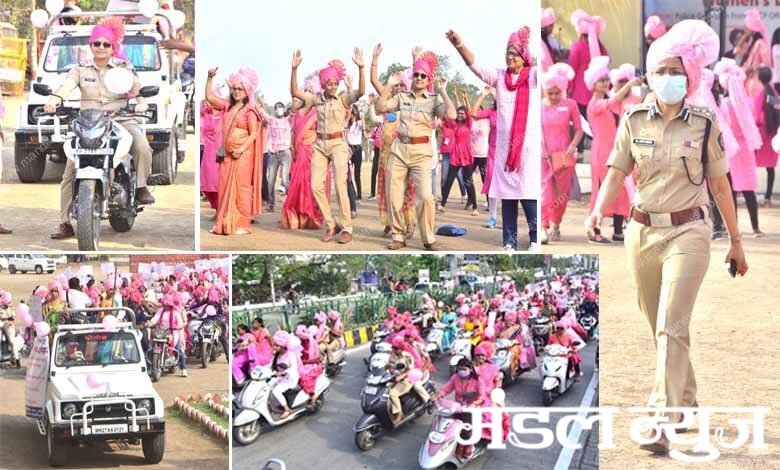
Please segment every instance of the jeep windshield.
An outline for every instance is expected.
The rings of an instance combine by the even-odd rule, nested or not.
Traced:
[[[55,352],[55,365],[59,367],[98,366],[139,363],[140,359],[135,336],[129,332],[99,332],[95,333],[75,333],[58,336]]]
[[[88,42],[88,36],[64,36],[53,39],[48,47],[44,61],[44,70],[48,72],[64,73],[80,64],[84,64],[91,60],[92,55]],[[123,52],[136,71],[156,71],[161,69],[161,60],[155,37],[139,35],[129,35],[124,38],[122,45]]]

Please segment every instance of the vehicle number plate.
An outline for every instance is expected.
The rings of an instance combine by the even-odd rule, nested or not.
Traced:
[[[92,426],[92,434],[98,435],[99,434],[109,434],[128,433],[128,424],[112,424],[110,425],[98,425]]]
[[[365,393],[371,395],[376,395],[378,391],[378,387],[368,386],[366,387],[365,388]]]

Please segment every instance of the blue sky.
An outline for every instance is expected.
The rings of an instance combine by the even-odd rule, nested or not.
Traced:
[[[537,38],[540,11],[539,0],[491,0],[487,2],[472,0],[397,0],[393,2],[370,2],[358,0],[333,0],[327,1],[305,0],[244,0],[216,1],[210,0],[197,3],[196,20],[198,83],[205,83],[206,70],[219,65],[218,80],[225,79],[231,71],[241,66],[251,66],[258,71],[261,89],[267,102],[289,100],[289,78],[292,53],[296,49],[302,49],[303,61],[299,69],[299,83],[308,74],[326,65],[329,60],[340,59],[346,64],[348,73],[354,76],[358,70],[351,60],[354,47],[361,47],[364,56],[367,90],[372,92],[368,77],[372,53],[375,43],[381,42],[384,49],[379,64],[380,73],[394,61],[410,65],[412,48],[417,45],[440,54],[451,55],[452,71],[460,70],[468,83],[482,84],[467,68],[445,37],[448,28],[457,31],[482,65],[503,66],[506,41],[511,32],[526,24],[536,31],[531,37]]]

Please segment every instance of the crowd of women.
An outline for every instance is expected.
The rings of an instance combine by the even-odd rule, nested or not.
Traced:
[[[544,95],[542,105],[543,158],[542,167],[542,244],[561,240],[560,227],[570,199],[579,199],[579,181],[575,171],[575,159],[583,150],[584,128],[589,128],[590,138],[591,195],[588,207],[592,213],[599,190],[607,175],[607,162],[614,145],[620,118],[631,105],[654,102],[657,93],[648,91],[647,83],[637,64],[611,64],[608,49],[599,37],[608,25],[603,18],[577,10],[569,18],[579,36],[571,45],[567,59],[552,35],[557,18],[553,8],[546,8],[542,15],[541,83]],[[728,161],[729,177],[736,206],[738,192],[742,194],[754,235],[761,236],[757,193],[759,187],[758,168],[765,168],[767,183],[763,206],[771,206],[776,164],[780,150],[780,138],[776,138],[780,124],[780,27],[770,37],[758,9],[750,9],[745,15],[743,27],[732,31],[729,38],[733,47],[702,73],[701,85],[685,101],[692,105],[710,108],[716,115]],[[613,217],[612,242],[624,242],[623,230],[636,191],[637,173],[635,169],[625,180],[621,189],[603,215]],[[644,27],[645,40],[649,46],[667,33],[668,28],[658,16],[650,16]],[[713,239],[723,237],[725,230],[718,210],[713,207],[712,216],[714,223]],[[591,243],[612,243],[601,232],[600,226],[588,237]]]
[[[365,82],[363,53],[356,48],[352,59],[357,69],[356,89],[343,63],[337,59],[306,77],[303,86],[299,86],[297,70],[303,59],[300,50],[293,55],[290,87],[293,105],[276,102],[270,115],[260,97],[257,73],[247,66],[236,71],[227,80],[229,91],[212,83],[218,69],[210,69],[201,111],[201,191],[216,213],[211,234],[238,235],[250,233],[254,215],[276,210],[278,174],[280,184],[278,191],[285,195],[279,220],[283,229],[326,229],[322,242],[350,243],[353,234],[352,219],[357,216],[357,205],[364,193],[361,166],[364,140],[374,138],[369,199],[376,199],[383,238],[390,238],[388,249],[399,250],[413,237],[417,227],[425,250],[439,251],[434,224],[436,212],[445,213],[452,185],[457,179],[461,196],[469,196],[464,208],[479,216],[473,173],[478,168],[490,212],[485,227],[497,227],[500,204],[503,248],[510,250],[533,248],[536,242],[536,202],[540,188],[538,159],[533,158],[534,139],[526,134],[527,115],[535,102],[536,77],[529,47],[529,28],[512,33],[506,44],[505,65],[494,69],[480,65],[457,33],[449,30],[445,35],[471,71],[488,86],[472,106],[466,94],[448,88],[447,80],[440,76],[434,93],[438,67],[437,54],[414,48],[412,67],[390,75],[385,84],[378,79],[378,62],[383,47],[377,44],[372,53],[370,80],[376,92],[363,101]],[[528,244],[519,247],[518,218],[521,207],[528,225]],[[330,186],[334,186],[339,217],[330,210]],[[441,187],[440,201],[436,201],[436,187]],[[366,117],[358,103],[369,108]],[[441,185],[435,184],[439,172]],[[449,95],[456,94],[454,105]]]
[[[491,391],[504,386],[499,367],[492,362],[497,350],[495,341],[501,338],[518,340],[511,349],[511,372],[536,369],[536,353],[528,321],[540,316],[546,317],[556,326],[545,340],[548,344],[558,344],[569,348],[571,376],[578,382],[582,374],[577,344],[584,345],[585,338],[598,337],[598,333],[589,335],[578,323],[578,312],[587,310],[598,315],[598,275],[557,276],[550,280],[528,285],[522,290],[517,290],[514,281],[505,280],[496,295],[490,298],[482,289],[470,295],[459,294],[452,303],[438,302],[428,294],[422,295],[416,317],[410,311],[402,312],[393,306],[389,307],[383,327],[390,332],[383,340],[392,346],[388,369],[397,370],[396,362],[407,362],[413,366],[404,369],[396,379],[389,396],[394,421],[399,424],[404,418],[400,398],[414,389],[426,400],[443,398],[452,393],[463,406],[492,406]],[[260,317],[256,318],[251,329],[243,324],[237,327],[237,352],[232,366],[234,380],[239,384],[245,382],[248,364],[267,366],[285,363],[284,369],[275,380],[273,394],[283,407],[285,417],[290,411],[283,392],[299,384],[316,401],[314,382],[323,371],[321,357],[343,345],[343,329],[340,315],[332,310],[326,315],[321,312],[316,314],[311,325],[299,324],[293,334],[280,330],[271,335]],[[429,354],[424,335],[434,324],[446,325],[441,345],[442,352],[450,353],[458,331],[470,331],[471,353],[458,362],[453,375],[432,398],[420,383],[421,377],[435,371],[434,361]],[[504,414],[503,439],[507,438],[509,427],[508,415]],[[469,455],[471,447],[458,448],[459,456]],[[490,439],[490,429],[485,429],[483,439]]]
[[[129,321],[123,311],[84,312],[78,310],[86,308],[109,308],[127,307],[133,311],[136,328],[143,332],[141,342],[144,354],[148,351],[150,343],[148,331],[157,324],[171,329],[173,340],[172,346],[180,352],[179,368],[182,376],[187,377],[186,358],[190,341],[188,323],[194,318],[199,318],[203,315],[212,316],[222,325],[223,336],[220,341],[228,358],[227,332],[228,304],[228,271],[222,267],[188,268],[184,263],[170,268],[171,274],[161,276],[160,271],[166,265],[154,263],[152,267],[153,272],[137,273],[108,273],[102,282],[91,275],[80,275],[75,272],[67,271],[50,280],[47,284],[34,287],[28,300],[21,300],[27,307],[21,310],[11,308],[12,297],[9,292],[0,293],[0,303],[12,327],[15,319],[31,332],[26,335],[28,343],[32,340],[32,331],[42,331],[32,325],[46,324],[45,329],[53,333],[58,324],[70,323],[101,322],[110,316],[117,321]],[[17,310],[22,318],[14,318]],[[14,330],[7,337],[16,335]]]

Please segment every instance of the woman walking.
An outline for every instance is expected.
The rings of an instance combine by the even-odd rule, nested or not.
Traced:
[[[763,205],[770,208],[775,176],[775,169],[778,159],[778,154],[772,147],[771,142],[777,133],[780,126],[780,104],[780,100],[776,91],[771,85],[772,72],[768,67],[762,67],[757,74],[763,86],[763,90],[759,91],[754,99],[754,106],[753,110],[762,140],[762,146],[756,152],[756,166],[766,169],[767,177],[767,186]]]
[[[476,120],[486,120],[489,126],[487,162],[483,179],[483,187],[481,193],[488,197],[488,203],[489,217],[484,227],[489,228],[494,228],[497,224],[497,202],[495,197],[489,197],[489,191],[495,166],[496,140],[496,130],[498,118],[496,97],[494,88],[486,86],[484,91],[477,100],[471,110],[472,117]],[[481,109],[482,102],[489,96],[492,96],[492,104],[486,109]]]
[[[222,122],[224,111],[211,105],[207,100],[202,100],[200,112],[201,122],[200,126],[201,144],[203,151],[200,172],[200,191],[207,199],[212,209],[218,209],[219,165],[217,153],[223,143],[222,130],[223,124]],[[213,93],[220,98],[224,99],[221,87],[217,87]]]

